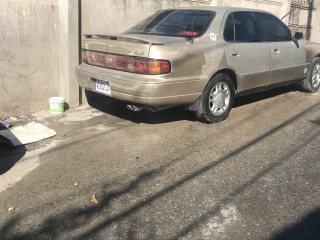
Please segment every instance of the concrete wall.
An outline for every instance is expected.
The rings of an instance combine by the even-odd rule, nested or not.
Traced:
[[[68,102],[72,105],[78,103],[78,87],[75,83],[75,77],[73,80],[73,68],[71,75],[70,71],[72,67],[69,62],[78,64],[78,1],[74,0],[67,1],[63,0],[0,0],[0,117],[16,115],[29,113],[41,110],[48,109],[48,98],[52,96],[61,96],[66,97]]]
[[[210,5],[217,6],[227,6],[240,7],[244,7],[256,9],[262,9],[271,12],[280,18],[290,11],[290,5],[291,1],[289,0],[212,0],[212,4]],[[288,18],[283,20],[285,21],[283,22],[288,22]]]
[[[106,33],[120,33],[126,30],[131,26],[146,17],[159,10],[174,7],[193,5],[196,6],[229,6],[248,7],[258,9],[264,9],[272,12],[280,17],[286,14],[290,9],[290,0],[211,0],[205,1],[171,0],[94,0],[96,1],[88,0],[82,0],[82,30],[84,34],[89,33],[97,33],[101,34]]]
[[[209,7],[211,0],[205,1],[166,0],[93,0],[82,0],[82,30],[83,34],[90,33],[96,33],[100,34],[109,33],[119,33],[123,32],[139,21],[159,10],[174,7],[194,5],[193,6],[205,5]]]
[[[316,0],[314,4],[315,12],[313,12],[312,17],[312,21],[311,36],[310,41],[320,42],[320,1],[318,0]]]

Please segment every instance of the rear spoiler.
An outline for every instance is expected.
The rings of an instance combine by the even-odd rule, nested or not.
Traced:
[[[110,35],[92,34],[85,34],[87,35],[82,35],[86,38],[101,39],[105,39],[114,40],[123,41],[139,43],[143,44],[158,45],[163,45],[165,44],[157,43],[145,40],[134,38],[125,37],[114,35]]]

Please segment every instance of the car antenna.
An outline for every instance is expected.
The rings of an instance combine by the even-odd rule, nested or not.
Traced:
[[[296,8],[295,8],[289,12],[282,17],[281,20],[282,20],[296,10]]]

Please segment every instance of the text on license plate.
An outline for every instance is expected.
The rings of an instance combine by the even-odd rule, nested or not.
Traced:
[[[96,92],[98,92],[106,95],[111,96],[111,90],[109,84],[107,82],[98,80],[95,80],[95,84]]]

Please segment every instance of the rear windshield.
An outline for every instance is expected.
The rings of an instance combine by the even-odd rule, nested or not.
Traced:
[[[215,15],[215,13],[211,11],[201,10],[164,10],[166,11],[161,11],[151,16],[129,29],[124,33],[131,34],[137,34],[156,35],[171,36],[180,37],[191,36],[195,37],[200,36],[206,31],[213,18]]]

